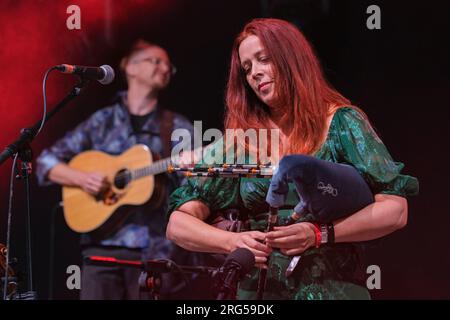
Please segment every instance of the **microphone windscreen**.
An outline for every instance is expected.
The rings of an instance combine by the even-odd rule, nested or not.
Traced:
[[[109,84],[113,81],[115,77],[115,73],[113,68],[111,66],[107,65],[102,65],[100,68],[103,70],[105,75],[104,76],[99,82],[103,84]]]
[[[241,267],[240,275],[242,276],[246,274],[254,267],[255,263],[255,256],[249,249],[243,248],[238,248],[229,254],[224,263],[224,267],[228,264],[233,262],[240,265]]]

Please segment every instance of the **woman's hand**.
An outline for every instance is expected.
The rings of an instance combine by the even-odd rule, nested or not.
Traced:
[[[263,242],[267,234],[259,231],[246,231],[248,232],[232,233],[231,238],[231,243],[230,252],[231,252],[238,248],[245,248],[249,250],[254,253],[255,257],[256,266],[260,267],[264,267],[264,265],[267,261],[267,258],[273,250]]]
[[[308,222],[301,222],[303,223],[298,223],[287,226],[275,227],[273,231],[266,233],[266,241],[267,245],[273,248],[279,248],[282,253],[289,256],[297,255],[302,253],[311,247],[315,245],[315,228],[313,224]]]

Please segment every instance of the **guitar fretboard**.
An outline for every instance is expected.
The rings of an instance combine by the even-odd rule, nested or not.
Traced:
[[[138,179],[147,176],[152,175],[156,175],[164,172],[168,170],[168,169],[171,164],[171,160],[170,158],[166,158],[166,159],[159,160],[153,163],[152,165],[137,169],[132,171],[132,179]]]

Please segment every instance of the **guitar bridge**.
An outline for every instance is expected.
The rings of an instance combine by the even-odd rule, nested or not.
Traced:
[[[106,205],[113,205],[117,203],[120,200],[121,196],[120,194],[116,193],[111,189],[109,189],[104,192],[99,194],[96,198],[97,198],[97,201],[101,201]]]

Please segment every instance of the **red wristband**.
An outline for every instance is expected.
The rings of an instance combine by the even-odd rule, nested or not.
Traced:
[[[315,237],[315,247],[318,248],[319,248],[320,245],[322,240],[322,236],[320,228],[318,224],[317,223],[313,223],[314,227]]]

